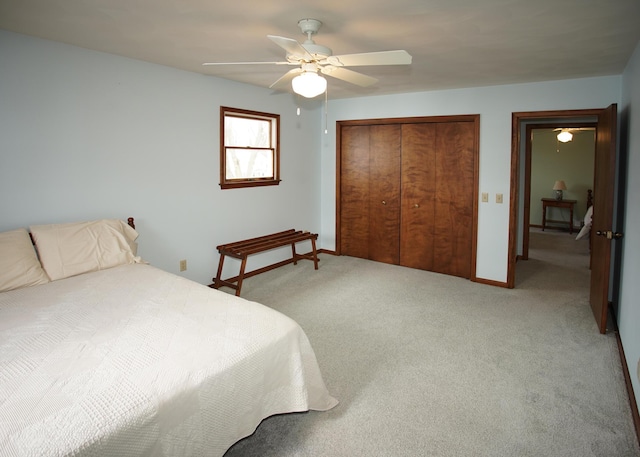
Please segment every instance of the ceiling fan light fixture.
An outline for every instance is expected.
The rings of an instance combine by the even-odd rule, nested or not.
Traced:
[[[568,132],[570,131],[563,130],[557,135],[557,139],[561,142],[565,143],[571,141],[573,137],[572,133]]]
[[[376,83],[377,79],[347,68],[357,66],[398,65],[408,65],[412,63],[412,57],[404,50],[395,50],[338,55],[334,56],[331,49],[315,43],[312,38],[318,31],[322,24],[319,20],[307,18],[298,22],[300,29],[307,38],[302,44],[291,38],[273,35],[266,35],[270,40],[286,52],[286,57],[284,61],[212,62],[202,63],[206,66],[231,65],[294,65],[299,67],[287,72],[268,87],[277,91],[291,91],[307,98],[313,98],[323,94],[327,94],[327,81],[324,76],[328,76],[352,84],[362,87],[368,87]]]
[[[313,98],[325,92],[327,87],[327,80],[313,71],[304,71],[304,72],[292,79],[292,88],[295,93],[307,98]]]

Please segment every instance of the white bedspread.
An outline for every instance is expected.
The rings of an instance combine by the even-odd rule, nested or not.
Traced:
[[[5,456],[185,456],[189,455],[220,456],[236,441],[252,433],[263,418],[279,413],[330,409],[338,403],[327,391],[313,351],[304,332],[293,320],[267,307],[198,284],[147,265],[136,264],[123,266],[0,294],[0,455]]]

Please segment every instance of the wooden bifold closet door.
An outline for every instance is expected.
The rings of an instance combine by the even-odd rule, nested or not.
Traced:
[[[472,272],[474,224],[476,126],[474,122],[407,122],[400,123],[360,125],[340,125],[339,199],[340,254],[346,255],[469,278]]]

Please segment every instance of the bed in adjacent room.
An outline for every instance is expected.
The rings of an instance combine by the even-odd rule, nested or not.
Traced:
[[[588,237],[590,242],[591,236],[591,231],[593,212],[593,192],[590,188],[587,191],[586,203],[587,209],[583,219],[581,228],[579,232],[576,237],[576,240],[579,240]]]
[[[312,410],[329,410],[337,404],[326,388],[313,350],[303,330],[295,321],[263,305],[221,292],[143,263],[135,254],[135,231],[121,221],[110,221],[31,227],[39,259],[25,229],[0,234],[0,344],[0,454],[4,456],[68,455],[161,456],[221,456],[236,441],[251,434],[263,419],[274,414]]]

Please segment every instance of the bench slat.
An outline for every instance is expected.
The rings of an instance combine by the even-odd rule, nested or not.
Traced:
[[[299,242],[317,238],[317,235],[313,234],[300,232],[272,239],[265,239],[248,243],[239,243],[236,245],[225,245],[220,251],[228,255],[239,256],[243,256],[265,251]]]
[[[224,244],[216,247],[217,249],[234,247],[235,246],[240,246],[246,244],[250,244],[256,242],[260,242],[266,240],[280,237],[289,235],[293,233],[297,233],[295,229],[291,229],[276,233],[270,235],[262,236],[244,240],[231,243]]]
[[[257,246],[267,243],[282,242],[286,244],[287,240],[294,239],[301,235],[300,233],[295,232],[289,233],[275,237],[266,237],[253,240],[249,241],[245,241],[234,243],[229,244],[221,246],[224,250],[240,250]]]

